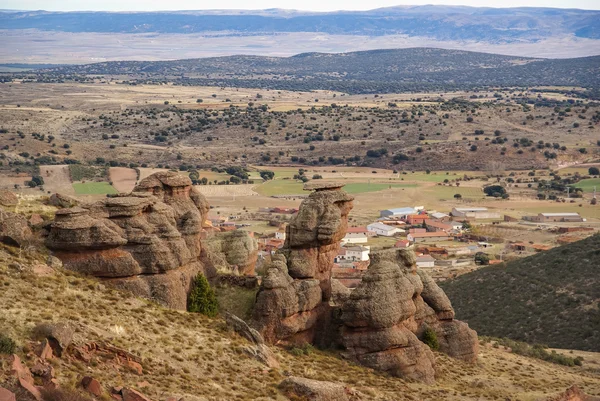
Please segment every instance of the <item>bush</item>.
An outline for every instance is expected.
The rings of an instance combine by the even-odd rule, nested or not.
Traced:
[[[591,167],[588,169],[588,173],[591,175],[600,175],[600,169],[597,167]]]
[[[275,173],[273,171],[263,170],[265,171],[260,171],[260,176],[265,180],[272,180],[274,177]]]
[[[439,345],[436,332],[432,329],[428,327],[429,328],[426,328],[423,334],[423,339],[421,340],[433,350],[437,350],[439,347]]]
[[[189,296],[188,303],[188,312],[200,313],[210,317],[215,317],[218,312],[218,303],[214,291],[210,286],[205,276],[199,273],[194,281],[193,288]]]
[[[14,354],[15,350],[16,350],[16,343],[9,337],[3,334],[0,334],[0,354]]]

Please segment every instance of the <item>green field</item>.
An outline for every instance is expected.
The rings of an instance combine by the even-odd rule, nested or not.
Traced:
[[[423,191],[428,194],[434,199],[441,200],[454,200],[454,195],[459,193],[462,197],[462,199],[472,199],[477,200],[484,199],[485,195],[480,188],[472,187],[460,187],[441,186],[437,186],[429,187]]]
[[[304,183],[294,180],[289,180],[278,179],[269,181],[255,188],[256,192],[266,196],[281,195],[294,195],[309,194],[303,190]],[[349,193],[354,194],[379,191],[390,188],[414,188],[418,186],[417,184],[404,184],[372,183],[349,183],[345,185],[344,190]]]
[[[595,186],[598,194],[600,191],[600,178],[590,178],[592,179],[588,179],[582,180],[576,184],[575,183],[575,187],[581,188],[587,193],[593,193]]]
[[[99,195],[114,194],[118,194],[118,192],[113,186],[106,182],[88,182],[84,183],[73,183],[73,187],[77,195]]]

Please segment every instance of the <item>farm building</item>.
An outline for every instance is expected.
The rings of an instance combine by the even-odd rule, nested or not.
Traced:
[[[417,242],[436,241],[443,241],[447,240],[451,238],[448,234],[441,232],[424,232],[426,233],[421,233],[407,234],[407,238],[409,241],[417,243]]]
[[[453,208],[451,214],[455,217],[462,218],[485,219],[498,219],[501,217],[499,213],[489,211],[488,208],[482,207],[472,207],[468,208]]]
[[[416,209],[409,207],[403,207],[405,208],[401,208],[389,209],[380,211],[380,217],[384,217],[387,218],[391,217],[402,218],[406,218],[407,216],[419,214],[418,213]]]
[[[395,235],[399,233],[403,233],[405,231],[396,227],[389,226],[381,223],[373,223],[367,226],[368,231],[369,231],[377,235],[390,237]]]
[[[414,225],[424,224],[422,223],[428,220],[429,220],[429,216],[426,214],[418,214],[414,215],[411,215],[406,218],[406,222],[409,224]]]
[[[574,213],[539,213],[537,216],[537,221],[542,222],[581,222],[585,221],[578,213],[572,212]]]
[[[416,264],[418,268],[431,268],[435,267],[435,260],[432,256],[428,255],[424,255],[420,256],[416,256]]]
[[[342,244],[351,243],[349,244],[368,243],[368,237],[372,235],[366,227],[348,227],[346,234],[342,240]]]
[[[447,233],[453,230],[453,226],[450,224],[432,220],[430,220],[426,222],[427,231],[434,232],[445,232]]]

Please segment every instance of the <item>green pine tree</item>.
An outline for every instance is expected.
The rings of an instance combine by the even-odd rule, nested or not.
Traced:
[[[432,329],[427,327],[423,334],[423,339],[421,340],[433,350],[437,350],[439,347],[439,345],[436,332]]]
[[[210,317],[215,317],[218,312],[218,303],[214,291],[210,286],[205,276],[201,273],[197,275],[194,281],[193,288],[189,296],[188,303],[188,312],[200,313]]]

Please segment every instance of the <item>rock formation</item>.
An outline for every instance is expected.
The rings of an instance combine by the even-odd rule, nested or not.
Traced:
[[[185,309],[192,280],[204,268],[199,260],[202,248],[200,240],[202,223],[208,211],[208,204],[204,197],[192,187],[190,179],[173,172],[161,172],[150,176],[140,182],[131,194],[112,197],[90,205],[82,205],[58,210],[45,244],[64,262],[65,268],[104,279],[117,287],[128,290],[139,296],[150,298],[176,309]]]
[[[580,388],[575,385],[573,385],[564,392],[558,395],[549,397],[544,399],[543,401],[600,401],[600,397],[590,396],[585,394]]]
[[[254,275],[256,264],[258,257],[258,245],[256,240],[248,232],[240,230],[236,230],[216,234],[203,241],[203,247],[206,251],[206,255],[211,265],[215,267],[219,273],[224,273],[242,275]]]
[[[26,246],[32,238],[32,233],[27,220],[23,215],[4,211],[0,209],[0,242],[4,243],[11,246]]]
[[[248,326],[246,322],[234,315],[226,313],[225,318],[228,328],[245,338],[252,343],[250,346],[245,346],[243,349],[246,353],[270,368],[278,368],[280,365],[272,351],[266,344],[262,336],[254,329]]]
[[[365,399],[361,394],[341,383],[322,381],[290,376],[280,383],[279,388],[285,395],[291,399],[298,399],[310,401],[359,401]]]
[[[301,204],[299,212],[291,221],[287,228],[285,244],[280,254],[274,256],[271,264],[266,267],[266,273],[258,293],[253,318],[253,324],[268,342],[274,343],[279,341],[292,342],[315,342],[316,333],[323,330],[329,318],[329,300],[331,296],[331,271],[334,259],[347,228],[347,219],[354,199],[341,189],[343,184],[321,182],[316,185],[304,186],[308,190],[315,190]]]
[[[477,357],[478,347],[477,334],[464,323],[454,319],[454,312],[449,300],[444,293],[427,274],[416,269],[414,251],[401,249],[376,252],[371,254],[371,264],[361,283],[350,295],[341,308],[343,325],[341,335],[341,342],[348,357],[364,365],[401,377],[406,377],[431,384],[435,379],[435,362],[433,353],[427,345],[420,340],[427,329],[435,332],[439,345],[439,350],[451,356],[473,363]]]
[[[9,207],[14,207],[18,205],[19,201],[18,197],[15,193],[9,190],[0,190],[0,206]]]

